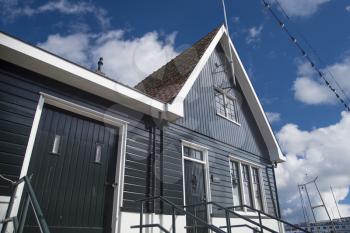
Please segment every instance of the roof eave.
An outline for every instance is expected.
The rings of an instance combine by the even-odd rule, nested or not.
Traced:
[[[103,76],[66,60],[43,50],[0,32],[0,58],[6,61],[58,81],[80,89],[109,100],[116,103],[119,103],[132,109],[139,111],[157,118],[160,114],[168,120],[173,121],[181,117],[176,111],[168,111],[167,104],[152,98],[134,89],[107,78]]]

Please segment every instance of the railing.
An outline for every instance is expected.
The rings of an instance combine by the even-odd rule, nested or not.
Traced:
[[[230,209],[233,208],[237,208],[237,206],[228,208],[214,202],[205,202],[201,203],[183,206],[185,208],[193,207],[197,206],[210,205],[217,207],[218,210],[224,210],[225,212],[226,226],[222,226],[219,228],[226,228],[227,232],[227,233],[231,233],[233,228],[238,227],[236,226],[242,227],[244,226],[253,229],[253,230],[258,232],[262,232],[265,230],[274,233],[278,233],[278,232],[270,228],[263,225],[262,223],[261,214],[259,216],[259,223],[254,221],[248,217],[242,215]],[[235,225],[231,225],[231,215],[235,216],[242,219],[251,224],[257,226],[260,231],[255,228],[252,227],[247,224]]]
[[[141,233],[143,233],[143,229],[157,227],[166,233],[170,233],[171,232],[159,224],[143,224],[144,207],[144,203],[146,203],[158,199],[167,204],[172,208],[172,233],[176,233],[176,224],[175,219],[176,213],[184,214],[189,217],[203,225],[204,226],[200,226],[211,230],[214,232],[225,233],[220,229],[226,228],[226,233],[232,233],[232,228],[246,227],[251,229],[255,232],[259,232],[262,233],[266,231],[274,233],[278,233],[278,232],[264,225],[262,219],[262,215],[271,219],[275,220],[279,222],[306,233],[312,233],[302,228],[297,226],[286,221],[246,205],[227,207],[221,205],[214,202],[206,202],[195,204],[183,206],[179,206],[160,196],[139,200],[136,202],[140,202],[140,224],[135,226],[131,226],[131,228],[139,228]],[[225,211],[226,226],[217,227],[204,221],[204,220],[197,217],[187,210],[189,208],[203,206],[210,206],[208,205],[215,206],[219,210]],[[247,208],[257,213],[259,222],[257,222],[248,217],[234,211],[235,208]],[[231,225],[231,216],[241,218],[252,225],[247,224]]]
[[[234,206],[228,207],[228,209],[245,208],[246,208],[258,213],[259,221],[261,221],[261,215],[265,215],[267,217],[271,219],[273,219],[277,221],[287,225],[293,228],[301,231],[307,233],[312,233],[308,231],[307,230],[302,228],[298,226],[288,222],[280,218],[278,218],[262,211],[254,208],[247,205],[240,205],[238,206]]]
[[[14,188],[13,194],[10,200],[5,219],[1,220],[1,222],[3,225],[1,233],[5,233],[8,226],[8,223],[13,222],[14,233],[23,233],[24,226],[27,216],[29,204],[32,204],[33,209],[37,222],[38,220],[39,227],[42,233],[50,233],[50,231],[47,224],[42,211],[38,202],[29,178],[26,176],[23,177],[16,182],[14,182],[0,175],[0,179],[1,178],[11,183]],[[20,217],[17,216],[11,217],[12,210],[14,205],[15,197],[18,186],[23,183],[23,196],[24,198],[21,212]]]
[[[157,227],[163,231],[163,232],[170,233],[169,231],[159,224],[143,224],[144,207],[144,203],[145,203],[158,199],[162,201],[164,203],[170,206],[172,210],[172,233],[176,233],[176,213],[185,214],[185,215],[202,224],[206,228],[211,230],[216,233],[227,233],[225,232],[219,228],[213,225],[208,223],[189,212],[185,210],[179,206],[164,198],[160,196],[155,196],[157,197],[152,197],[136,201],[141,203],[140,204],[140,223],[139,225],[131,226],[131,228],[138,228],[140,229],[139,233],[143,233],[143,229]]]

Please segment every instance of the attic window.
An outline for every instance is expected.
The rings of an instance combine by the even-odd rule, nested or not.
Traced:
[[[237,103],[236,99],[228,95],[223,91],[218,89],[215,89],[215,97],[217,114],[221,116],[238,124],[239,123],[237,107]]]

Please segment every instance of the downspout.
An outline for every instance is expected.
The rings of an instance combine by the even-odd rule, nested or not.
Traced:
[[[281,216],[280,207],[278,193],[276,179],[275,172],[275,168],[276,167],[272,166],[271,167],[273,174],[274,183],[275,189],[275,193],[277,208],[277,213],[279,218],[283,217]]]

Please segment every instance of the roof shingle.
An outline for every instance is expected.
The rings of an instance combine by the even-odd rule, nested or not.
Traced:
[[[153,73],[151,74],[135,86],[135,88],[144,93],[152,97],[164,102],[169,103],[174,99],[201,58],[220,28],[218,27],[198,41],[191,47],[187,49],[169,62]]]

